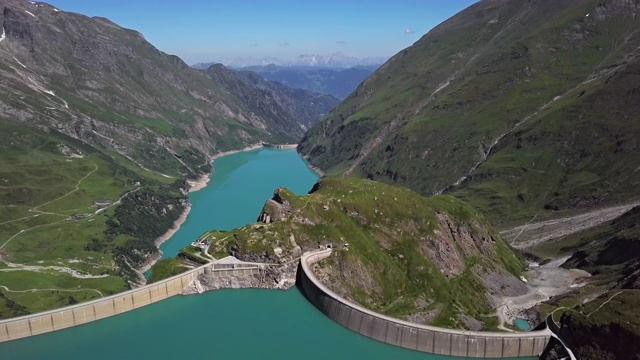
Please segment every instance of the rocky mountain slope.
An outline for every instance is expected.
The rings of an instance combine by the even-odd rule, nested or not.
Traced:
[[[242,260],[284,264],[295,262],[302,252],[331,244],[336,251],[332,257],[320,264],[317,275],[337,293],[370,309],[418,323],[470,329],[495,329],[498,323],[494,312],[501,297],[518,295],[528,290],[519,278],[525,266],[479,214],[467,204],[449,196],[425,198],[410,190],[365,180],[324,178],[318,182],[308,196],[298,196],[281,187],[266,204],[258,218],[258,223],[228,232],[213,231],[203,235],[199,241],[211,243],[207,255],[192,247],[184,248],[181,257],[195,261],[211,256],[220,258],[231,254]],[[168,276],[173,272],[163,269]]]
[[[288,90],[278,84],[254,83],[241,79],[220,82],[188,66],[176,56],[164,54],[150,44],[136,31],[122,28],[106,19],[65,12],[44,3],[18,0],[0,0],[0,210],[0,318],[39,311],[91,299],[121,291],[141,281],[137,270],[159,256],[154,240],[167,231],[189,205],[185,194],[189,187],[187,181],[211,172],[210,157],[220,151],[236,149],[260,142],[293,143],[324,113],[328,112],[336,101],[305,92]],[[278,101],[263,101],[254,97],[276,96]]]
[[[158,51],[138,32],[122,28],[104,18],[92,18],[60,11],[46,4],[14,0],[3,0],[0,20],[5,36],[0,45],[0,65],[3,69],[2,86],[3,99],[0,106],[4,119],[32,126],[42,126],[119,153],[136,161],[148,168],[167,172],[171,175],[192,170],[188,152],[196,152],[207,155],[216,150],[224,150],[261,141],[272,142],[294,142],[301,134],[301,124],[286,122],[270,113],[258,115],[260,109],[255,109],[237,94],[191,68],[178,58]]]
[[[338,99],[330,95],[324,95],[320,93],[307,91],[286,86],[274,81],[270,81],[252,72],[244,71],[232,71],[217,63],[205,70],[205,74],[211,79],[235,95],[254,111],[260,117],[273,119],[277,123],[286,126],[290,124],[299,124],[298,128],[289,128],[290,133],[301,138],[307,130],[317,123],[339,103]]]
[[[313,164],[333,175],[357,176],[405,185],[424,194],[450,193],[471,203],[499,225],[524,223],[535,215],[615,203],[638,196],[640,159],[637,155],[640,136],[640,98],[636,87],[640,80],[640,20],[637,0],[579,0],[567,2],[541,0],[524,2],[512,0],[484,0],[470,7],[435,28],[413,45],[394,56],[370,77],[322,122],[308,132],[298,149]]]

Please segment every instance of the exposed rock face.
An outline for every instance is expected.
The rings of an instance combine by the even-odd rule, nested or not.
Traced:
[[[296,278],[297,262],[293,262],[281,267],[275,268],[271,267],[260,271],[260,273],[255,275],[220,275],[213,273],[206,273],[201,275],[191,283],[188,287],[183,290],[182,294],[192,294],[201,293],[207,291],[225,288],[253,288],[276,289],[287,290],[294,286]]]
[[[488,270],[483,271],[478,271],[477,275],[487,289],[487,297],[494,306],[499,306],[502,298],[505,297],[512,297],[527,294],[529,290],[525,283],[511,274],[503,271],[495,270]]]
[[[273,263],[277,260],[274,255],[268,251],[256,252],[247,251],[238,247],[233,243],[229,248],[229,255],[233,256],[242,261],[250,262],[269,263]]]
[[[434,230],[433,235],[428,235],[423,238],[420,246],[423,253],[433,261],[446,277],[451,278],[460,275],[465,268],[464,259],[482,254],[486,254],[492,247],[495,240],[487,231],[480,226],[476,225],[467,226],[462,224],[456,223],[446,214],[438,213],[437,217],[439,221],[437,228]]]
[[[266,202],[257,221],[261,221],[267,223],[274,221],[280,221],[288,217],[291,212],[291,205],[280,196],[280,192],[284,188],[279,188],[274,192],[274,196]]]

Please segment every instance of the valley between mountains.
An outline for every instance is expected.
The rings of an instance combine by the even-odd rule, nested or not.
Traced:
[[[316,81],[325,72],[268,66],[231,70],[218,63],[192,69],[179,58],[159,51],[136,31],[120,27],[107,19],[64,12],[44,3],[0,0],[0,94],[0,317],[8,318],[80,302],[123,291],[145,282],[139,273],[160,258],[156,243],[189,208],[188,191],[212,172],[211,161],[216,154],[264,144],[299,143],[297,151],[324,175],[305,196],[278,187],[251,224],[229,231],[211,229],[197,240],[207,248],[188,246],[177,257],[155,263],[151,282],[231,254],[242,261],[292,265],[304,252],[332,245],[336,253],[314,267],[317,277],[337,294],[374,311],[416,323],[471,330],[518,331],[511,323],[518,317],[537,325],[548,313],[561,323],[562,338],[580,359],[634,359],[640,352],[640,189],[640,3],[636,0],[517,1],[513,0],[481,0],[447,20],[369,74],[360,69],[345,71],[340,83]],[[260,280],[273,288],[293,285],[292,268]],[[566,355],[560,347],[549,346],[542,358],[559,359]]]

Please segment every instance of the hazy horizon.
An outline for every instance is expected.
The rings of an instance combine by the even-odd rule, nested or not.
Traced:
[[[341,52],[348,56],[358,58],[379,57],[388,58],[413,43],[435,26],[475,2],[475,0],[457,0],[444,2],[433,0],[421,0],[378,1],[365,4],[331,0],[325,1],[238,1],[194,0],[181,2],[170,0],[160,2],[149,0],[99,2],[75,0],[51,0],[46,2],[63,10],[91,16],[106,17],[121,26],[141,32],[147,40],[163,52],[177,55],[189,64],[215,62],[223,59],[271,57],[290,61],[303,54],[326,55]]]

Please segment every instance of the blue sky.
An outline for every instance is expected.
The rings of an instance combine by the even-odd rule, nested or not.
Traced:
[[[103,16],[122,26],[140,31],[151,43],[164,52],[177,55],[190,64],[240,57],[250,57],[259,58],[267,56],[290,60],[301,54],[329,54],[340,51],[347,55],[361,58],[368,57],[391,56],[415,42],[430,29],[475,2],[475,0],[302,0],[295,1],[285,0],[181,0],[44,0],[58,8],[91,16]]]

